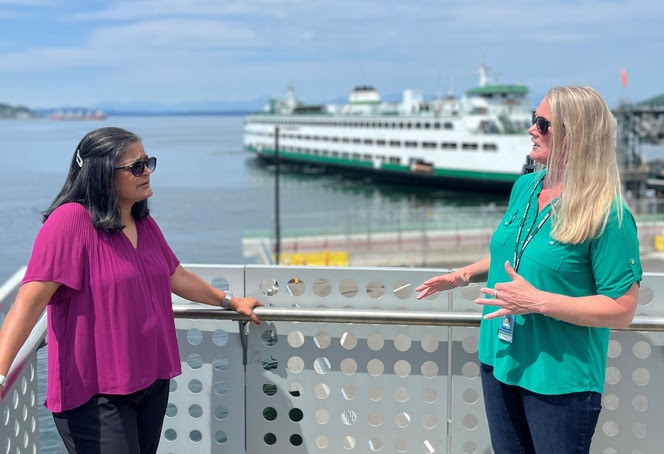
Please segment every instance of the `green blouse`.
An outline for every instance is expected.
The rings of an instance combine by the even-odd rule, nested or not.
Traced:
[[[516,315],[512,344],[501,340],[497,337],[500,318],[481,321],[478,360],[494,367],[494,376],[501,382],[522,387],[536,393],[550,395],[586,391],[603,392],[609,333],[609,329],[579,326],[539,314]],[[556,241],[551,237],[552,216],[531,239],[521,257],[518,273],[539,290],[574,297],[604,295],[615,299],[625,294],[632,285],[640,282],[642,274],[635,220],[625,204],[622,223],[618,222],[616,208],[612,210],[608,224],[600,236],[578,244],[567,244]],[[490,247],[491,259],[488,277],[488,288],[511,280],[503,268],[506,261],[513,265],[517,233],[522,222],[521,245],[528,236],[528,229],[535,229],[542,219],[550,210],[549,205],[537,214],[537,197],[542,188],[543,170],[520,177],[515,183],[505,215],[491,238]],[[499,308],[485,305],[483,313],[488,314]],[[524,213],[532,194],[530,208],[524,220]]]

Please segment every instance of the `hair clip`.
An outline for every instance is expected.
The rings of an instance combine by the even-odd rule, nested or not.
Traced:
[[[79,149],[77,148],[76,152],[76,156],[75,158],[77,163],[80,168],[82,168],[83,164],[83,160],[80,155]]]

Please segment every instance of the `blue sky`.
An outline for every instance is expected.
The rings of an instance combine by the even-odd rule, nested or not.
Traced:
[[[483,62],[492,68],[499,82],[523,82],[529,86],[535,104],[550,86],[577,83],[593,85],[613,107],[620,99],[641,100],[664,93],[664,0],[569,1],[541,0],[400,0],[126,0],[0,0],[0,102],[38,107],[143,103],[200,105],[218,101],[245,103],[284,93],[289,84],[294,85],[300,98],[313,102],[345,97],[356,84],[371,84],[387,95],[400,94],[404,88],[417,88],[430,95],[452,91],[458,93],[477,84],[476,68]],[[620,82],[620,69],[628,71],[628,87],[623,91]]]

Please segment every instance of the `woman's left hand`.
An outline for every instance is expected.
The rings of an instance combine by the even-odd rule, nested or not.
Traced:
[[[245,315],[251,319],[256,325],[260,325],[260,321],[252,309],[263,306],[261,302],[252,297],[233,297],[231,301],[230,308],[239,314]]]
[[[512,282],[500,283],[496,284],[494,288],[482,288],[481,293],[492,296],[494,298],[485,298],[481,297],[475,300],[476,304],[488,305],[497,307],[500,309],[483,317],[485,319],[491,319],[513,314],[518,314],[539,313],[543,294],[513,270],[508,260],[505,263],[505,269]]]

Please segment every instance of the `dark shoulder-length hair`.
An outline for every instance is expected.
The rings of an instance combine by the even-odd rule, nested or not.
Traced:
[[[115,169],[126,150],[131,144],[142,141],[140,137],[126,130],[115,127],[106,127],[92,131],[85,135],[79,143],[74,153],[65,183],[51,205],[43,214],[45,221],[55,209],[64,204],[72,202],[80,203],[90,212],[93,225],[97,228],[110,232],[119,231],[124,228],[121,222],[118,201],[118,193],[115,182]],[[144,219],[149,213],[147,199],[133,204],[131,212],[136,219]]]

